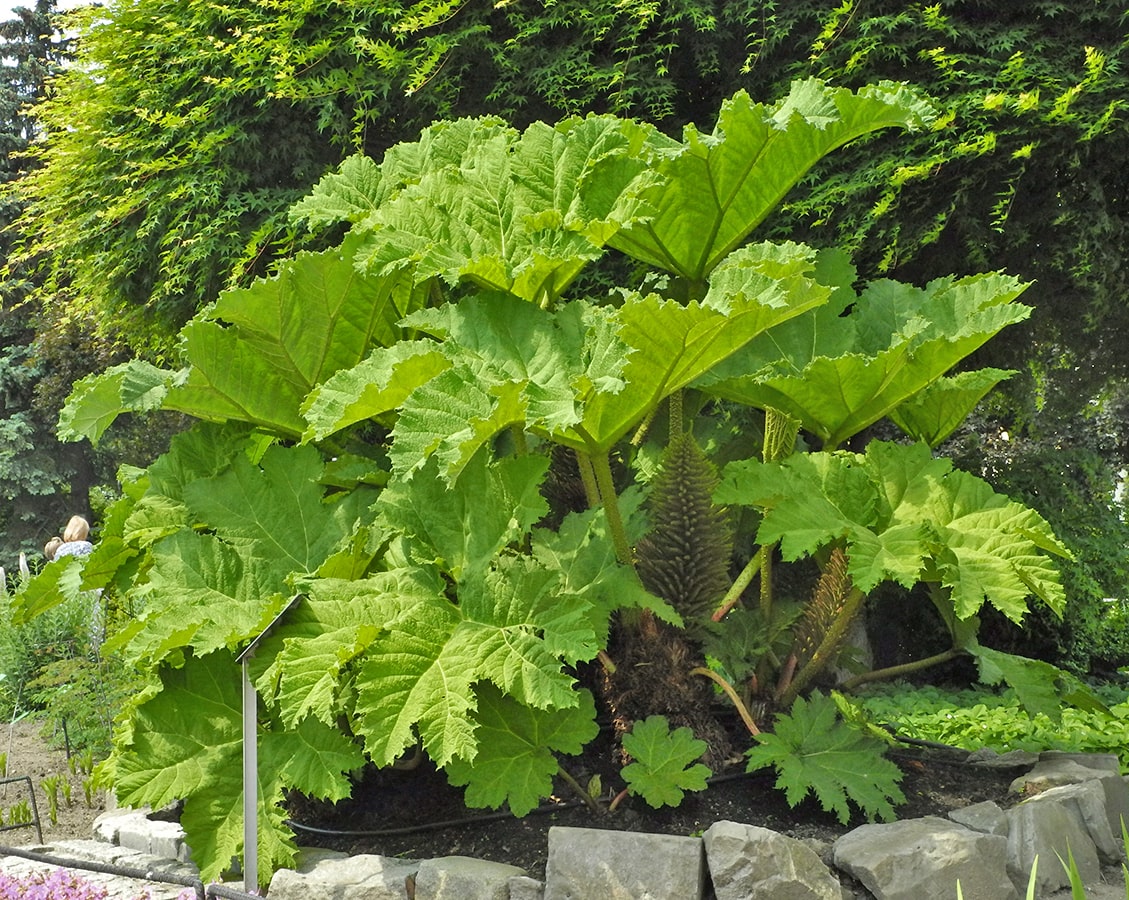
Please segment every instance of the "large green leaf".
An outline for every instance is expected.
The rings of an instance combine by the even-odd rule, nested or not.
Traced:
[[[190,646],[201,655],[220,649],[232,649],[259,633],[284,604],[283,581],[267,562],[257,559],[250,547],[235,548],[210,535],[183,529],[155,544],[150,551],[151,566],[145,591],[146,604],[137,614],[129,645],[131,658],[159,661],[175,650]]]
[[[650,219],[628,226],[608,242],[633,257],[685,278],[690,284],[703,284],[714,268],[766,218],[817,161],[849,141],[886,127],[921,128],[933,115],[922,99],[906,86],[886,83],[867,86],[856,93],[811,79],[794,83],[788,95],[773,106],[755,103],[742,91],[724,103],[712,134],[706,135],[687,125],[682,146],[667,150],[656,166],[666,180],[642,194],[655,211]]]
[[[83,578],[84,558],[68,556],[52,562],[25,583],[22,589],[11,596],[11,611],[14,623],[24,622],[64,602],[77,599],[80,593]]]
[[[158,807],[183,799],[182,825],[203,879],[215,881],[242,851],[242,697],[239,665],[233,656],[222,652],[188,659],[182,668],[162,670],[162,690],[135,708],[129,742],[118,747],[114,762],[115,790],[120,801],[129,805]],[[285,812],[274,800],[287,788],[313,796],[336,801],[349,794],[348,772],[364,763],[358,748],[344,735],[308,719],[292,731],[263,731],[259,732],[259,852],[265,872],[292,863],[297,849],[284,823]]]
[[[351,425],[371,419],[378,419],[397,410],[415,389],[427,383],[453,365],[439,347],[428,341],[401,342],[389,348],[378,348],[368,357],[352,368],[340,370],[311,392],[301,411],[310,424],[304,436],[305,440],[321,440]]]
[[[544,458],[533,456],[505,459],[491,465],[486,453],[479,453],[465,468],[454,486],[437,477],[437,465],[432,461],[425,470],[409,481],[397,480],[390,483],[381,496],[379,521],[391,532],[403,534],[415,558],[421,563],[438,565],[458,580],[471,573],[484,571],[502,548],[518,540],[547,513],[548,507],[538,491],[548,465]]]
[[[452,481],[480,447],[511,424],[543,434],[561,432],[580,421],[582,401],[599,393],[621,391],[626,348],[616,337],[618,321],[613,311],[575,302],[553,314],[505,294],[469,297],[462,302],[420,312],[405,321],[442,341],[442,352],[454,365],[409,393],[395,427],[391,457],[395,471],[410,473],[434,454],[440,459],[442,476]]]
[[[913,439],[937,447],[963,422],[981,400],[1002,381],[1015,374],[1014,370],[986,368],[960,373],[951,377],[943,377],[932,383],[920,393],[903,402],[890,412],[890,419]]]
[[[377,491],[361,487],[339,500],[326,500],[325,491],[318,483],[324,468],[318,451],[311,446],[295,447],[272,446],[263,455],[260,466],[254,466],[245,455],[236,455],[229,469],[211,478],[199,479],[184,487],[185,501],[194,515],[231,543],[250,545],[257,558],[271,563],[282,578],[293,572],[313,573],[335,547],[352,533],[360,520],[371,518],[367,510]]]
[[[614,393],[595,393],[584,405],[583,420],[578,426],[554,433],[554,439],[580,450],[607,450],[654,411],[664,398],[695,381],[768,329],[826,301],[831,290],[812,279],[814,251],[802,245],[759,244],[736,251],[716,273],[704,301],[682,304],[653,295],[629,294],[617,311],[619,340],[629,349],[623,373],[624,388]]]
[[[798,319],[772,331],[698,382],[698,386],[712,394],[760,408],[775,408],[799,418],[806,429],[821,437],[826,447],[835,447],[924,390],[1005,327],[1027,318],[1031,308],[1012,301],[1028,286],[1011,277],[992,273],[959,279],[938,279],[922,289],[886,280],[871,284],[849,305],[849,313],[832,324],[827,320],[830,310]],[[842,288],[836,294],[836,306],[848,307]]]
[[[385,202],[365,223],[375,230],[357,259],[368,272],[387,273],[412,265],[416,281],[439,278],[451,285],[463,280],[551,307],[587,263],[599,257],[608,238],[636,212],[628,199],[637,188],[636,179],[650,177],[646,159],[638,153],[644,139],[661,140],[656,130],[609,116],[592,116],[551,126],[537,121],[522,134],[495,127],[473,130],[458,159],[428,169],[419,180]]]
[[[621,609],[648,609],[661,619],[681,627],[682,619],[669,603],[650,593],[644,588],[634,567],[624,565],[617,559],[614,547],[608,534],[603,508],[596,508],[567,515],[557,530],[534,528],[531,549],[533,556],[548,568],[560,573],[565,591],[586,601],[591,605],[591,628],[605,642],[612,614]],[[633,545],[641,538],[645,530],[643,517],[635,514],[642,498],[641,491],[630,491],[620,498],[620,506],[628,531],[628,540]]]
[[[161,369],[141,360],[131,360],[94,375],[89,375],[76,382],[60,414],[58,435],[61,440],[72,441],[88,438],[96,446],[104,432],[119,415],[129,412],[144,412],[160,408],[170,388],[185,377],[187,373]]]
[[[300,437],[307,425],[298,413],[308,393],[338,370],[356,365],[376,345],[389,345],[401,337],[396,322],[419,300],[393,275],[378,278],[361,274],[352,265],[359,239],[349,237],[341,247],[320,253],[304,253],[282,264],[276,276],[255,282],[250,288],[227,291],[216,304],[198,315],[182,331],[185,357],[190,366],[186,380],[169,391],[164,406],[204,419],[245,421],[289,437]]]
[[[563,671],[563,664],[593,657],[598,648],[584,601],[561,593],[559,576],[522,557],[503,558],[480,578],[461,584],[457,605],[439,595],[424,603],[417,598],[391,597],[395,607],[384,621],[384,630],[369,648],[357,681],[356,711],[368,754],[379,764],[390,764],[418,737],[431,758],[442,767],[455,757],[474,762],[478,748],[474,684],[487,680],[525,706],[543,710],[574,708],[579,702],[571,677]]]
[[[757,538],[763,545],[779,542],[785,559],[794,560],[840,540],[845,542],[849,558],[848,570],[856,586],[865,593],[886,579],[909,586],[919,581],[935,581],[948,590],[957,619],[970,619],[986,601],[1017,622],[1024,616],[1027,600],[1034,595],[1058,612],[1066,601],[1058,572],[1046,554],[1070,555],[1038,513],[995,493],[986,482],[953,468],[948,460],[933,458],[927,446],[871,442],[864,453],[828,452],[795,455],[778,464],[747,460],[727,465],[715,499],[720,503],[754,506],[764,511]]]
[[[747,752],[749,772],[772,764],[778,772],[776,786],[784,790],[788,803],[794,807],[810,794],[814,794],[823,809],[835,813],[840,823],[846,824],[851,815],[850,802],[854,802],[869,819],[891,820],[895,818],[894,804],[903,803],[905,798],[897,783],[903,775],[891,761],[883,757],[887,744],[844,722],[834,701],[816,690],[808,700],[797,698],[790,714],[777,715],[773,733],[759,733],[756,745]]]
[[[282,722],[291,727],[312,715],[332,728],[347,711],[341,701],[341,693],[351,681],[342,670],[364,653],[377,636],[387,613],[395,607],[391,597],[413,597],[425,604],[440,594],[443,586],[423,568],[378,573],[361,580],[319,579],[312,582],[309,593],[257,647],[251,666],[257,689],[278,705]]]
[[[204,654],[223,647],[233,648],[259,632],[291,594],[290,579],[296,574],[311,574],[373,514],[368,509],[377,492],[362,486],[336,502],[329,502],[318,482],[324,467],[314,447],[268,447],[257,466],[243,452],[248,445],[186,438],[180,444],[187,448],[228,447],[235,453],[230,465],[217,473],[180,482],[190,471],[207,472],[184,457],[180,460],[188,469],[178,469],[170,455],[156,481],[184,499],[171,515],[177,527],[165,535],[164,516],[146,514],[166,508],[155,503],[164,496],[154,489],[139,502],[126,522],[126,538],[149,545],[148,576],[142,590],[146,601],[130,631],[128,649],[131,656],[156,661],[187,645]],[[208,522],[209,533],[203,534],[185,526],[194,522]]]
[[[488,683],[477,688],[476,731],[478,750],[473,762],[456,757],[444,769],[452,785],[467,787],[465,798],[468,806],[497,808],[505,802],[514,816],[524,816],[553,791],[553,778],[561,769],[554,753],[579,754],[598,732],[594,701],[587,691],[578,692],[579,703],[575,708],[540,710],[521,705]]]
[[[636,721],[629,733],[624,734],[622,741],[624,750],[633,760],[621,771],[631,793],[641,796],[653,808],[681,805],[685,791],[700,791],[707,787],[707,778],[713,773],[700,760],[708,748],[706,742],[694,737],[691,729],[687,725],[671,730],[666,716],[652,715],[641,721]]]
[[[407,186],[417,184],[427,172],[434,172],[444,167],[458,167],[467,154],[468,147],[492,136],[512,134],[512,129],[499,119],[488,117],[439,122],[423,130],[416,141],[399,143],[389,149],[380,164],[361,153],[345,159],[337,170],[326,175],[314,186],[309,195],[294,205],[290,212],[292,219],[307,222],[314,228],[346,222],[358,225],[362,231],[378,226],[374,216],[382,204]]]

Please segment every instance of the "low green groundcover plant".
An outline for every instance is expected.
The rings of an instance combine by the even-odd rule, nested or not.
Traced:
[[[1123,688],[1110,687],[1094,693],[1105,701],[1105,705],[1088,709],[1075,707],[1056,708],[1056,716],[1041,712],[1033,714],[1023,705],[1015,689],[996,690],[982,687],[954,690],[934,686],[912,687],[894,684],[871,687],[858,701],[874,720],[890,726],[900,735],[916,739],[934,741],[969,750],[989,748],[1002,753],[1014,750],[1052,750],[1115,753],[1120,757],[1122,772],[1129,772],[1129,696]]]
[[[183,800],[182,826],[205,879],[216,878],[242,850],[242,652],[256,640],[247,668],[258,696],[260,877],[296,856],[282,800],[291,791],[332,801],[348,795],[357,771],[423,752],[473,804],[524,814],[550,795],[607,716],[631,761],[609,793],[667,805],[705,784],[705,773],[746,752],[747,769],[772,767],[793,802],[810,793],[840,817],[890,818],[900,797],[896,767],[873,764],[886,745],[821,688],[878,585],[916,586],[940,615],[952,646],[915,668],[968,655],[1037,711],[1083,694],[1056,669],[980,645],[978,612],[987,605],[1018,623],[1033,603],[1060,614],[1066,599],[1053,557],[1070,555],[1041,516],[932,452],[1008,371],[955,368],[998,332],[1028,317],[1023,283],[1001,272],[939,277],[922,286],[861,279],[845,250],[755,240],[755,231],[820,159],[848,142],[889,129],[931,129],[938,121],[930,102],[902,84],[882,83],[852,91],[805,79],[771,105],[739,93],[723,104],[714,128],[673,137],[646,123],[600,114],[517,130],[491,117],[437,123],[378,160],[353,156],[294,208],[294,218],[338,245],[283,262],[274,276],[226,293],[183,328],[179,368],[133,361],[78,384],[59,423],[64,438],[98,440],[120,413],[168,409],[200,420],[147,469],[121,471],[123,498],[107,511],[94,555],[51,563],[16,596],[20,616],[43,614],[80,590],[100,589],[137,613],[106,645],[147,680],[128,705],[106,768],[121,802],[137,807]],[[749,734],[731,738],[716,716],[715,699],[735,703]],[[904,439],[866,442],[859,436],[883,419]]]

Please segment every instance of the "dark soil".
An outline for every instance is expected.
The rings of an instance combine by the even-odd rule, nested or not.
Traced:
[[[292,797],[288,808],[300,844],[359,854],[374,854],[419,859],[459,855],[517,865],[539,880],[544,877],[548,829],[554,825],[686,835],[699,834],[715,822],[725,820],[760,826],[826,846],[867,819],[858,814],[844,826],[811,796],[793,810],[769,774],[746,775],[738,762],[714,777],[705,791],[689,793],[678,808],[651,809],[639,798],[629,797],[612,812],[591,810],[560,780],[557,795],[542,809],[519,819],[504,812],[469,810],[463,806],[462,789],[449,786],[442,774],[425,762],[412,771],[369,771],[357,784],[351,799],[332,805]],[[1006,808],[1020,799],[1008,793],[1009,784],[1022,770],[985,768],[962,763],[966,753],[938,748],[908,747],[889,754],[905,774],[899,784],[907,800],[896,808],[899,819],[938,815],[989,799]],[[600,774],[606,797],[621,787],[609,749],[592,748],[579,758],[561,760],[578,782],[586,785],[592,774]]]

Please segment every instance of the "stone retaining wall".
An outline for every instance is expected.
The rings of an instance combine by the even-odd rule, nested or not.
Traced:
[[[1129,822],[1129,787],[1113,755],[1043,753],[1029,758],[1030,771],[1012,784],[1012,790],[1030,797],[1006,811],[990,801],[953,812],[949,818],[931,817],[860,826],[828,846],[812,845],[763,828],[732,822],[717,822],[699,838],[581,828],[551,827],[544,883],[515,867],[460,856],[417,861],[371,855],[350,856],[326,850],[303,850],[297,869],[276,872],[267,893],[271,900],[871,900],[956,900],[958,880],[965,900],[1016,900],[1024,896],[1036,857],[1036,898],[1069,897],[1067,876],[1058,859],[1072,857],[1087,886],[1088,900],[1126,897],[1118,866],[1125,861],[1120,822]],[[138,812],[104,816],[96,825],[97,836],[109,843],[180,860],[188,857],[178,826],[149,820]],[[970,756],[970,764],[1016,765],[1015,757]],[[1113,872],[1113,884],[1101,880]]]

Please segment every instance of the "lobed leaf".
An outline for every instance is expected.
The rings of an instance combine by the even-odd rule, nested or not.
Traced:
[[[629,294],[617,311],[619,338],[629,350],[623,373],[624,387],[615,393],[598,393],[585,403],[582,424],[554,435],[558,441],[581,450],[607,450],[654,411],[664,398],[695,381],[770,328],[826,301],[831,291],[811,278],[813,251],[801,245],[756,245],[736,254],[718,274],[718,284],[702,303],[681,304],[652,295]]]
[[[396,411],[416,388],[427,383],[451,366],[450,360],[436,347],[428,341],[398,343],[388,348],[378,348],[355,366],[338,371],[309,394],[300,411],[309,424],[303,436],[304,440],[322,440],[351,425],[371,419],[378,419]]]
[[[620,772],[628,785],[629,792],[641,796],[653,808],[681,805],[686,791],[703,791],[707,786],[706,778],[712,773],[707,766],[697,761],[708,748],[706,742],[694,737],[690,728],[684,726],[671,730],[667,718],[661,715],[654,715],[633,724],[631,731],[622,737],[623,748],[634,760]]]
[[[485,453],[480,453],[466,466],[453,486],[438,478],[436,464],[432,461],[422,473],[409,481],[393,480],[381,495],[379,520],[388,531],[404,533],[416,562],[437,565],[458,580],[484,572],[502,548],[517,540],[547,513],[548,507],[538,490],[548,466],[547,460],[534,456],[506,459],[490,464]]]
[[[903,402],[890,412],[889,418],[912,439],[936,448],[963,422],[984,397],[1000,383],[1015,374],[1014,370],[985,368],[961,373],[951,377],[943,377],[928,385],[923,391]]]
[[[339,717],[345,712],[340,701],[341,692],[349,681],[344,672],[345,667],[362,653],[377,635],[383,615],[382,593],[375,590],[376,585],[365,580],[345,582],[326,579],[313,582],[309,595],[294,607],[259,644],[250,662],[250,670],[259,695],[277,704],[281,721],[291,728],[311,715],[331,727],[337,727]]]
[[[457,160],[430,167],[413,183],[384,203],[370,224],[379,226],[357,258],[366,271],[384,274],[412,265],[417,283],[436,278],[453,285],[461,281],[551,307],[588,262],[598,258],[608,237],[636,214],[629,199],[636,178],[647,175],[646,159],[636,157],[642,140],[658,134],[652,129],[609,116],[592,116],[551,126],[536,122],[520,135],[486,119],[487,127],[475,128],[475,119],[462,126],[471,130]]]
[[[698,384],[709,393],[763,409],[774,408],[795,416],[829,448],[834,448],[916,396],[1002,329],[1029,316],[1030,307],[1012,302],[1027,286],[1010,277],[991,273],[959,279],[938,279],[923,289],[884,280],[870,285],[851,303],[842,284],[837,286],[835,304],[814,316],[806,316],[773,330]],[[842,309],[833,323],[829,318],[836,309]]]
[[[250,546],[259,560],[272,564],[280,579],[294,572],[313,573],[342,540],[352,534],[358,522],[368,516],[366,509],[375,497],[375,491],[361,487],[336,502],[327,502],[319,482],[324,466],[317,450],[312,447],[271,447],[264,453],[259,467],[252,464],[246,456],[237,454],[228,470],[214,476],[195,480],[184,487],[185,502],[193,514],[210,525],[226,541]]]
[[[910,446],[873,441],[862,455],[843,452],[800,454],[770,465],[749,459],[727,465],[715,497],[718,503],[757,506],[765,512],[756,537],[761,544],[780,543],[783,556],[791,561],[837,541],[845,541],[849,559],[848,571],[857,588],[866,594],[883,580],[894,580],[908,587],[919,581],[935,581],[948,590],[957,619],[970,619],[986,601],[1017,622],[1025,612],[1027,599],[1034,595],[1058,612],[1066,600],[1057,571],[1045,554],[1070,555],[1043,518],[1032,510],[995,493],[986,482],[953,468],[948,460],[934,458],[923,443]]]
[[[416,301],[392,276],[377,278],[358,273],[351,262],[360,239],[348,237],[342,247],[320,253],[303,253],[282,264],[276,276],[255,282],[250,288],[226,291],[215,305],[199,314],[182,331],[185,355],[190,363],[187,378],[169,392],[165,406],[206,420],[247,422],[291,438],[300,437],[307,427],[299,412],[309,392],[340,369],[352,367],[366,357],[374,345],[392,345],[401,336],[396,324]]]
[[[571,677],[562,670],[562,658],[572,662],[595,655],[595,637],[587,626],[585,605],[560,593],[557,576],[524,557],[501,562],[460,593],[458,606],[441,595],[425,600],[395,596],[380,635],[370,647],[357,681],[356,711],[368,754],[379,764],[391,764],[418,736],[429,756],[441,767],[457,756],[471,763],[477,755],[474,684],[488,680],[522,704],[544,710],[574,708],[579,701]]]
[[[556,531],[534,528],[531,545],[532,555],[548,569],[560,573],[564,591],[586,601],[590,606],[590,628],[605,644],[612,615],[619,609],[647,609],[664,621],[682,627],[681,617],[668,603],[645,589],[633,567],[618,562],[607,528],[603,510],[597,508],[567,515]],[[633,543],[643,534],[643,518],[636,514],[641,497],[637,490],[620,497],[621,510],[627,523],[629,540]]]
[[[506,803],[514,816],[524,816],[534,809],[542,799],[553,794],[553,777],[561,770],[555,753],[579,754],[598,732],[594,700],[587,691],[579,691],[579,704],[572,708],[544,711],[521,704],[489,684],[482,684],[476,689],[477,705],[476,715],[478,751],[472,763],[456,756],[445,767],[447,778],[454,786],[466,786],[465,800],[468,806],[497,808]]]
[[[576,301],[555,315],[506,295],[477,295],[458,303],[418,313],[404,322],[441,340],[444,354],[453,365],[407,395],[395,427],[391,457],[395,471],[410,474],[435,453],[445,479],[453,480],[474,454],[499,432],[513,425],[541,433],[559,433],[580,421],[582,400],[623,389],[622,373],[628,349],[618,340],[616,316]]]
[[[76,441],[86,437],[96,446],[105,431],[119,415],[129,412],[145,412],[160,408],[170,388],[184,377],[186,373],[160,369],[144,361],[136,359],[113,367],[94,375],[88,375],[76,382],[61,411],[57,431],[59,439],[63,441]]]
[[[904,85],[883,84],[867,86],[856,93],[811,79],[793,83],[788,96],[772,106],[755,103],[742,91],[723,103],[714,131],[708,136],[687,125],[681,147],[666,149],[655,164],[665,181],[641,194],[654,211],[647,220],[631,224],[608,242],[632,257],[682,277],[691,284],[703,284],[715,267],[747,239],[748,235],[771,213],[817,161],[851,140],[887,127],[919,128],[925,125],[934,115],[921,98]]]
[[[259,632],[284,605],[282,580],[246,547],[239,549],[226,544],[214,536],[182,530],[154,544],[150,551],[151,565],[146,593],[148,602],[137,614],[128,649],[132,658],[158,662],[175,650],[190,646],[203,655],[223,648],[233,649]]]
[[[114,762],[115,789],[121,802],[136,806],[162,806],[179,799],[185,802],[181,821],[203,879],[216,880],[242,850],[242,698],[238,665],[232,655],[223,652],[187,659],[181,668],[161,670],[162,690],[135,707],[129,744],[118,747]],[[306,721],[292,733],[274,729],[260,734],[259,852],[265,871],[293,863],[296,848],[285,827],[283,809],[273,800],[289,787],[327,799],[339,799],[349,793],[346,773],[363,763],[359,751],[343,733]]]
[[[816,691],[807,699],[797,697],[790,714],[779,714],[774,721],[774,732],[757,734],[757,744],[747,751],[747,771],[752,772],[770,765],[778,771],[776,786],[784,790],[788,803],[794,807],[812,793],[825,811],[834,812],[841,824],[846,824],[851,815],[850,802],[856,804],[868,819],[893,820],[896,816],[892,804],[903,803],[905,798],[897,783],[903,775],[893,763],[882,756],[888,745],[844,723],[833,700]]]

